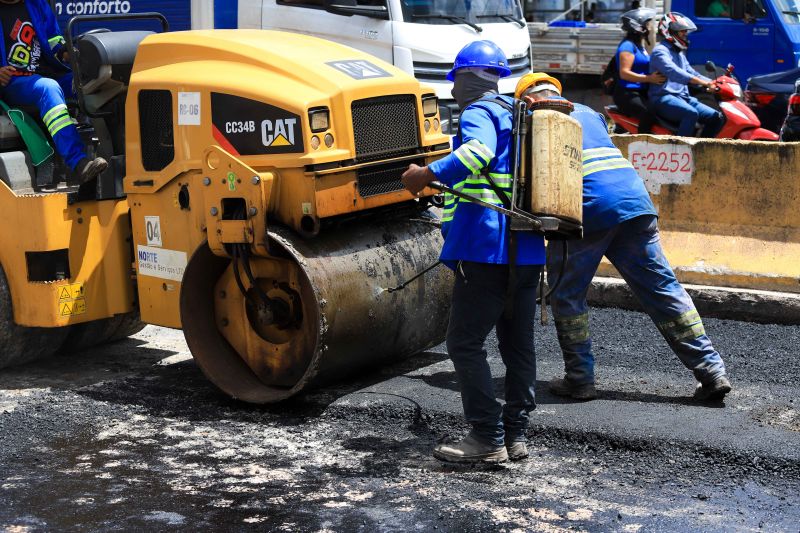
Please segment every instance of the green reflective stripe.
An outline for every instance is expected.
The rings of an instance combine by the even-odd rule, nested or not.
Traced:
[[[593,149],[589,149],[583,150],[582,155],[582,160],[584,161],[595,158],[599,157],[610,156],[622,156],[620,150],[616,148],[597,148]]]
[[[477,152],[473,148],[466,144],[459,147],[459,148],[455,151],[471,161],[474,161],[475,168],[479,169],[479,170],[486,166],[487,162],[484,162]]]
[[[66,43],[63,37],[59,35],[48,39],[48,45],[49,45],[51,49],[55,48],[57,45]]]
[[[48,129],[52,137],[62,129],[72,124],[72,119],[68,116],[66,116],[61,119],[56,121],[49,126]]]
[[[476,139],[471,139],[461,146],[468,146],[472,148],[476,153],[484,159],[486,164],[487,164],[494,158],[495,154],[485,145]]]
[[[588,312],[583,314],[567,317],[559,317],[555,319],[555,323],[557,332],[558,339],[561,344],[573,344],[588,341],[590,337],[589,330]]]
[[[46,127],[49,129],[54,125],[61,122],[65,119],[70,119],[69,115],[66,111],[57,115],[50,120],[45,122]]]
[[[463,153],[469,160],[474,162],[475,168],[478,169],[477,172],[480,172],[487,164],[481,160],[476,153],[466,148]]]
[[[500,187],[511,187],[513,178],[512,174],[505,174],[489,173],[489,175],[495,183],[497,185]]]
[[[593,169],[597,167],[602,167],[619,163],[627,162],[627,160],[621,157],[615,157],[613,158],[604,159],[583,164],[584,171]]]
[[[693,309],[682,314],[675,318],[657,324],[659,329],[668,341],[677,341],[689,338],[696,338],[705,334],[705,330],[701,319],[698,312]]]
[[[585,177],[596,172],[600,172],[604,170],[613,170],[616,168],[634,168],[628,161],[621,161],[616,158],[613,162],[607,163],[603,165],[599,165],[587,168],[585,168],[589,165],[583,167],[583,177]]]
[[[492,191],[484,189],[465,189],[464,193],[481,200],[499,205],[502,205],[502,201],[500,199],[497,194]]]
[[[465,157],[463,153],[458,151],[452,152],[459,160],[471,173],[476,174],[481,170],[472,165]]]
[[[60,104],[55,106],[49,110],[45,113],[42,119],[45,124],[51,121],[56,115],[60,115],[68,112],[68,107],[64,104]]]

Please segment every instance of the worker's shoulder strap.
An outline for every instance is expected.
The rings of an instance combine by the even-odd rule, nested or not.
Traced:
[[[469,104],[464,110],[464,111],[473,105],[485,103],[493,103],[500,106],[511,114],[513,121],[514,113],[514,109],[513,105],[507,102],[497,94],[488,94]],[[461,122],[459,119],[458,134],[459,140],[462,140],[462,133]]]
[[[512,124],[515,116],[513,105],[507,102],[496,94],[488,94],[470,104],[467,108],[473,105],[485,103],[484,102],[497,104],[512,115]],[[488,167],[482,170],[480,174],[486,179],[489,185],[501,201],[506,209],[510,209],[511,203],[504,190],[500,188],[490,176]],[[463,143],[461,127],[461,121],[459,121],[458,133],[458,137]],[[513,123],[512,130],[513,132]]]

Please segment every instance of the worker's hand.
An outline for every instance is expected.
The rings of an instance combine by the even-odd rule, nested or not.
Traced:
[[[12,76],[15,71],[15,68],[11,66],[4,66],[0,68],[0,86],[6,87],[11,80]]]
[[[69,55],[69,50],[65,47],[62,51],[60,57],[61,62],[67,64],[65,63],[69,63],[70,53]]]
[[[429,170],[427,166],[421,167],[412,163],[401,177],[401,181],[406,188],[408,190],[413,194],[417,195],[425,186],[437,177]]]
[[[657,71],[646,76],[646,82],[653,84],[662,84],[666,81],[666,77],[662,74]]]

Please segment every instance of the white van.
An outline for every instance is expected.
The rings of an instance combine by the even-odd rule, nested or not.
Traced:
[[[446,133],[457,117],[457,108],[450,93],[452,86],[445,78],[461,48],[472,41],[485,39],[495,42],[506,54],[513,75],[500,81],[500,93],[512,95],[518,78],[530,71],[530,37],[518,0],[238,0],[238,28],[275,29],[308,34],[335,41],[372,54],[415,76],[419,80],[434,88],[439,99],[443,128]]]

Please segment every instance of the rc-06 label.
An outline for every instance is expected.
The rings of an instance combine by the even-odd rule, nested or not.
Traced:
[[[250,155],[292,153],[303,153],[304,149],[300,116],[283,109],[261,102],[237,96],[220,93],[211,93],[213,138],[225,149],[235,155]]]

